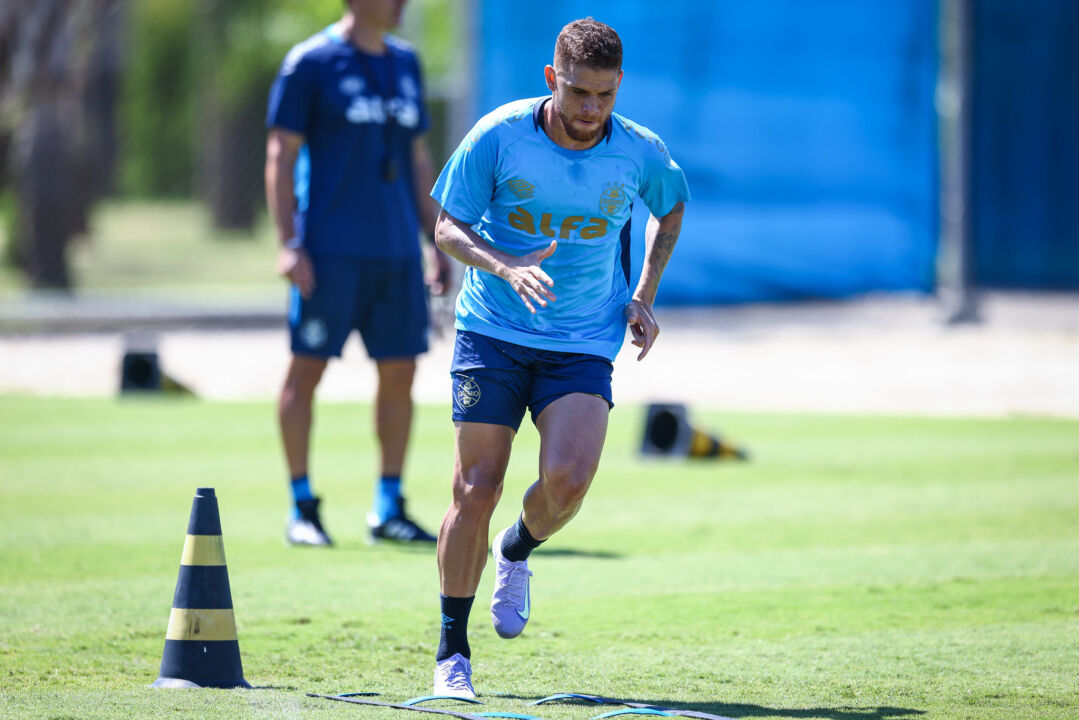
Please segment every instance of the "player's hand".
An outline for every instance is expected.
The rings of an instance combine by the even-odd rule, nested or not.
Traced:
[[[550,289],[555,283],[540,267],[541,262],[553,254],[557,246],[557,241],[552,241],[548,247],[517,258],[512,258],[498,274],[508,282],[530,312],[536,313],[535,304],[544,307],[557,299]]]
[[[626,307],[625,316],[633,337],[632,344],[642,349],[637,359],[642,361],[654,343],[659,332],[659,327],[650,306],[634,298]]]
[[[425,245],[427,254],[425,282],[433,296],[441,296],[447,294],[451,288],[452,282],[452,270],[450,261],[447,255],[432,244]]]
[[[301,296],[305,299],[309,299],[315,287],[315,276],[311,259],[303,247],[292,249],[283,247],[279,252],[277,265],[279,274],[286,278],[299,289]]]

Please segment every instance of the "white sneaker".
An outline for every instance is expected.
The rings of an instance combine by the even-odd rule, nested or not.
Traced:
[[[512,638],[518,636],[523,630],[529,619],[531,607],[530,598],[529,579],[532,575],[527,566],[527,560],[516,562],[509,561],[502,555],[501,546],[508,528],[499,533],[494,539],[492,550],[496,564],[495,584],[491,604],[491,617],[497,634],[503,638]]]
[[[470,661],[461,654],[457,653],[442,661],[437,663],[434,675],[433,695],[448,696],[472,700],[476,698],[471,679],[472,671]]]
[[[286,539],[289,544],[295,545],[318,546],[332,546],[332,541],[323,528],[320,519],[319,509],[320,501],[319,497],[297,502],[297,516],[290,520],[287,528]]]

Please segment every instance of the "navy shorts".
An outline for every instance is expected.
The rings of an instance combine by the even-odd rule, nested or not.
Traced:
[[[451,369],[453,394],[453,419],[457,421],[499,424],[518,430],[526,409],[530,410],[533,423],[542,411],[555,400],[572,393],[584,393],[601,397],[613,408],[611,385],[613,366],[606,358],[596,355],[538,349],[514,344],[477,333],[458,330]]]
[[[422,267],[419,259],[399,260],[339,258],[314,258],[315,289],[310,299],[304,300],[295,286],[290,289],[289,323],[292,353],[320,357],[340,356],[344,345],[353,328],[358,330],[369,356],[374,359],[413,357],[427,351],[428,316]]]

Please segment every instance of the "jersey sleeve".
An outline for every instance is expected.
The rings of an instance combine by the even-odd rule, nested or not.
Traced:
[[[653,142],[649,142],[644,154],[642,171],[644,176],[640,187],[639,194],[651,214],[658,218],[667,215],[678,202],[688,201],[690,197],[688,186],[684,173],[672,157],[664,144],[657,136]]]
[[[313,68],[310,63],[304,61],[302,46],[296,46],[285,58],[270,91],[266,122],[268,128],[277,127],[304,135],[308,134],[315,90],[315,82],[312,76]]]
[[[431,195],[445,211],[460,221],[473,224],[479,221],[486,211],[494,194],[498,147],[498,135],[492,130],[485,130],[477,126],[464,139],[447,162],[433,187]]]

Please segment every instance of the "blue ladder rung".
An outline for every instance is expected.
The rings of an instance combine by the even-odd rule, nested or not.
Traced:
[[[559,700],[570,699],[579,699],[601,704],[605,702],[605,698],[585,694],[573,693],[559,693],[535,701],[528,704],[533,705],[538,705]]]
[[[627,714],[644,715],[650,715],[668,717],[674,717],[673,713],[667,712],[662,710],[650,708],[627,708],[612,711],[604,714],[595,716],[589,720],[599,720]]]
[[[451,700],[476,704],[483,704],[482,702],[474,699],[448,695],[430,695],[413,698],[405,701],[401,705],[410,707],[433,700]]]
[[[376,692],[353,692],[349,693],[340,693],[335,697],[345,697],[368,696],[378,696],[382,693]]]

